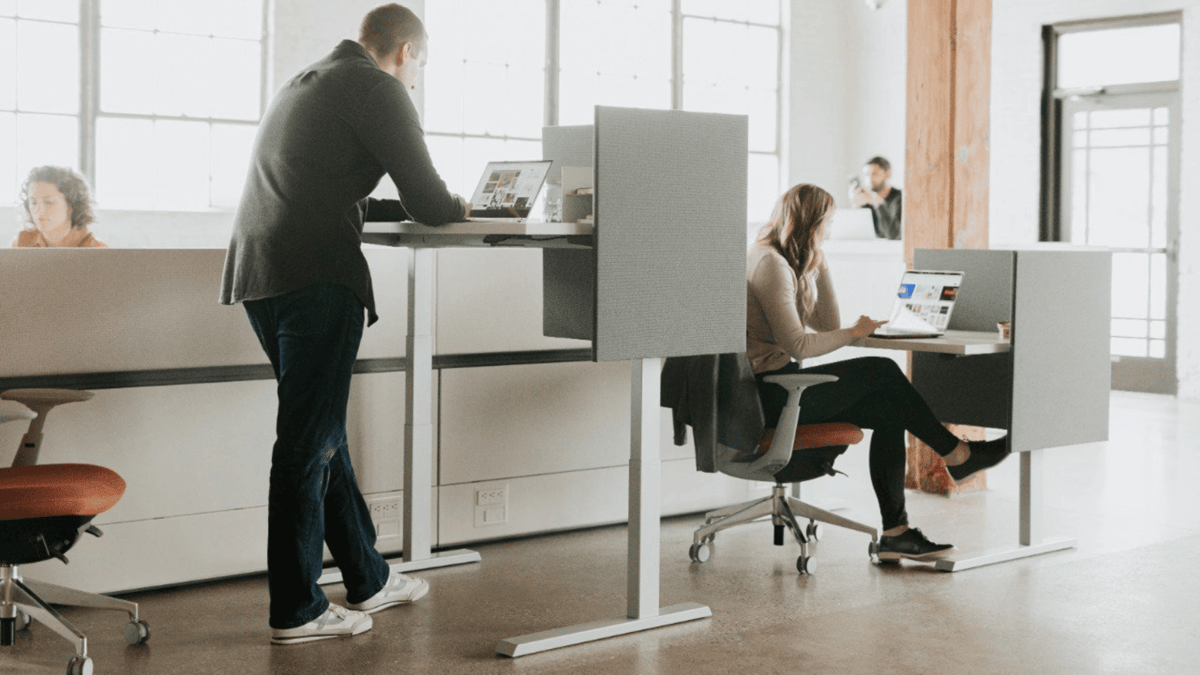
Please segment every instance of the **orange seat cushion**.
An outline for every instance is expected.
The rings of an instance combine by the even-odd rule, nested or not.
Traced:
[[[820,423],[816,424],[802,424],[797,427],[797,431],[792,450],[801,450],[834,446],[852,445],[861,441],[864,436],[861,430],[857,426],[847,423]],[[759,452],[764,453],[768,451],[774,436],[775,429],[769,429],[759,447]]]
[[[118,502],[127,486],[125,482],[116,472],[103,467],[85,464],[45,464],[39,465],[0,468],[0,520],[8,520],[63,516],[95,516],[108,510]]]
[[[799,450],[824,447],[856,444],[862,440],[864,436],[863,432],[857,426],[846,423],[821,423],[821,424],[798,425],[796,438],[793,446],[793,450]]]

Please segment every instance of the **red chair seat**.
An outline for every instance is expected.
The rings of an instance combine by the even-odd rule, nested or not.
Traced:
[[[91,517],[106,511],[116,504],[123,494],[127,483],[117,474],[108,468],[85,464],[43,464],[0,469],[0,521],[7,520],[64,516],[80,516]]]
[[[793,447],[794,451],[815,448],[856,444],[862,440],[864,436],[863,432],[856,426],[848,423],[821,423],[799,425]]]

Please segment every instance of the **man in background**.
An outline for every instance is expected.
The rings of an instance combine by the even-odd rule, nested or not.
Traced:
[[[277,377],[278,414],[269,483],[268,524],[268,576],[271,642],[278,645],[360,634],[372,628],[371,612],[420,599],[428,590],[427,582],[393,572],[375,548],[376,532],[354,474],[347,445],[346,418],[351,376],[364,326],[377,320],[369,268],[360,246],[364,220],[416,220],[432,226],[465,219],[471,204],[450,192],[432,165],[417,112],[409,95],[424,63],[428,39],[422,21],[406,8],[393,3],[373,9],[363,20],[358,41],[343,40],[328,56],[300,71],[279,90],[260,124],[225,263],[220,300],[226,305],[241,302]],[[347,607],[331,604],[316,583],[322,572],[323,543],[327,545],[343,575]],[[380,201],[367,198],[386,173],[395,184],[401,200]]]
[[[876,155],[867,161],[862,170],[862,177],[852,179],[850,189],[850,197],[856,208],[871,208],[876,237],[896,240],[901,239],[902,229],[902,199],[901,190],[890,186],[891,166],[887,159]]]

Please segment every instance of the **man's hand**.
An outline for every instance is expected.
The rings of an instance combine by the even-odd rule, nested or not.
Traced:
[[[460,195],[455,195],[463,209],[463,214],[462,219],[465,220],[468,218],[473,208],[473,205]]]
[[[867,337],[880,327],[887,323],[887,321],[876,321],[864,315],[859,317],[854,326],[849,328],[850,333],[859,339]]]

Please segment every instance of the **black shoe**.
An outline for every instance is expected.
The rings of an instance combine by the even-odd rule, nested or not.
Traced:
[[[936,544],[928,540],[918,528],[910,528],[901,534],[894,536],[882,535],[880,539],[877,550],[877,557],[884,562],[898,561],[904,558],[919,561],[931,561],[946,557],[953,551],[954,546],[949,544]]]
[[[947,467],[950,476],[959,484],[977,472],[997,465],[1010,454],[1007,436],[990,441],[967,441],[970,451],[970,455],[964,463],[956,466]]]

